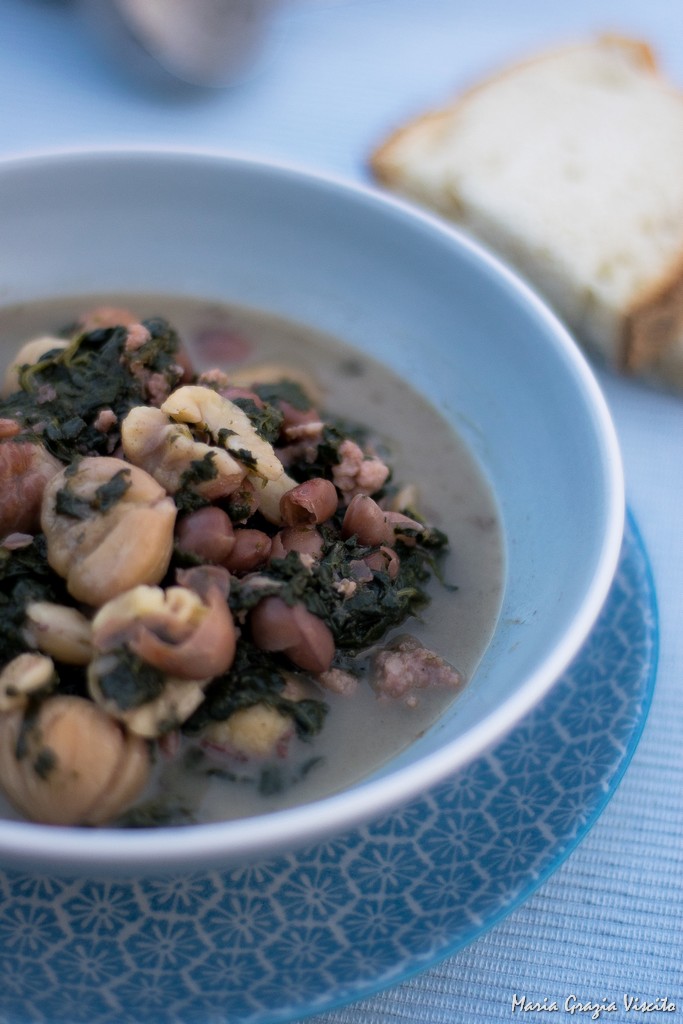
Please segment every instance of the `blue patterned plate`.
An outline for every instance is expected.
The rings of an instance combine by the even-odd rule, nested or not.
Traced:
[[[275,1024],[326,1010],[393,984],[470,943],[533,892],[585,835],[612,795],[639,741],[654,686],[658,640],[656,602],[646,553],[633,519],[629,517],[617,576],[598,624],[580,656],[541,705],[487,755],[422,797],[377,822],[298,853],[253,864],[249,868],[145,879],[54,879],[10,871],[0,874],[0,1024]]]

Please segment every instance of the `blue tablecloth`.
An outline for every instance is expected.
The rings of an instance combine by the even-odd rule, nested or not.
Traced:
[[[480,0],[477,5],[447,0],[293,0],[279,12],[267,45],[251,75],[230,90],[173,96],[143,91],[99,49],[74,4],[45,0],[2,0],[0,7],[0,156],[54,148],[119,143],[148,143],[217,148],[277,159],[365,182],[368,151],[392,128],[508,59],[554,42],[611,29],[650,40],[671,77],[683,87],[683,12],[674,0],[578,0],[566,5],[544,0]],[[514,996],[546,1006],[534,1015],[568,1016],[572,995],[583,1004],[617,1001],[620,1009],[603,1013],[602,1020],[625,1020],[638,1015],[623,1008],[623,994],[632,994],[658,1008],[675,1005],[668,1018],[683,1016],[683,720],[683,693],[679,676],[683,665],[683,468],[683,400],[604,375],[600,376],[617,426],[625,460],[628,500],[649,551],[660,606],[661,646],[657,687],[642,741],[620,787],[585,841],[533,896],[467,949],[399,986],[315,1019],[316,1024],[390,1024],[451,1024],[504,1021],[523,1014]]]

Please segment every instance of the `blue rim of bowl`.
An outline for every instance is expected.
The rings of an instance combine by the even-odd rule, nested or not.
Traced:
[[[653,627],[651,656],[641,676],[643,699],[641,713],[607,786],[598,785],[595,790],[599,795],[590,812],[576,832],[547,863],[545,867],[517,892],[514,898],[481,923],[474,926],[418,964],[408,966],[388,981],[379,981],[358,987],[356,994],[334,998],[327,1004],[308,1011],[300,1006],[290,1015],[264,1019],[263,1024],[284,1024],[297,1019],[301,1020],[324,1015],[342,1007],[371,998],[388,989],[401,985],[459,953],[488,934],[535,894],[569,858],[590,833],[612,799],[620,785],[637,749],[647,722],[655,690],[660,651],[659,611],[651,562],[639,527],[631,509],[627,506],[625,521],[625,543],[631,542],[642,561],[641,570],[646,601],[652,617]]]
[[[335,194],[404,223],[408,229],[433,234],[495,279],[551,332],[590,403],[600,441],[608,524],[590,587],[559,644],[516,693],[464,735],[421,759],[418,763],[363,783],[362,806],[355,788],[309,804],[233,822],[129,832],[105,828],[90,831],[10,821],[0,822],[0,858],[8,862],[50,864],[67,870],[81,868],[129,871],[158,866],[161,850],[168,868],[194,862],[219,864],[226,859],[278,851],[285,846],[299,846],[365,822],[424,790],[463,766],[506,734],[552,687],[584,644],[605,602],[618,565],[625,523],[625,490],[622,460],[616,432],[605,398],[585,357],[568,331],[540,297],[512,269],[476,241],[440,219],[378,189],[287,162],[253,157],[225,150],[157,145],[153,146],[61,148],[0,158],[0,175],[77,162],[148,161],[154,158],[177,164],[235,166],[256,175],[286,177],[296,185]]]

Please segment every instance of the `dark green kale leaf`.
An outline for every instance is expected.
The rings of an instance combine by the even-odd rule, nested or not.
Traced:
[[[0,416],[18,420],[28,436],[38,432],[47,449],[63,462],[68,463],[81,454],[110,454],[120,442],[119,424],[131,408],[148,402],[145,385],[151,374],[161,374],[172,388],[178,380],[180,372],[176,362],[179,340],[174,330],[163,320],[157,318],[144,321],[151,338],[132,353],[126,351],[127,328],[122,326],[99,329],[74,336],[66,349],[47,352],[37,363],[21,368],[19,375],[20,389],[0,401]],[[99,412],[110,408],[118,421],[106,432],[95,426]]]
[[[296,552],[290,552],[283,558],[270,560],[267,568],[260,571],[255,580],[249,576],[242,578],[232,577],[228,602],[234,616],[240,620],[264,598],[270,596],[279,596],[289,605],[304,602],[313,611],[309,604],[314,603],[320,615],[324,615],[325,608],[317,599],[317,580],[303,564]]]
[[[216,479],[218,475],[218,469],[215,464],[215,452],[209,451],[200,459],[192,460],[187,469],[181,474],[179,487],[174,496],[174,500],[178,509],[183,512],[191,512],[210,504],[210,500],[197,493],[197,485]]]
[[[401,531],[408,535],[413,534],[423,548],[430,549],[436,551],[443,551],[448,547],[449,541],[447,534],[443,531],[427,522],[420,512],[409,506],[400,508],[401,512],[417,522],[421,524],[421,529],[417,531],[406,528]]]
[[[115,474],[107,481],[98,487],[90,499],[85,499],[74,494],[71,490],[68,483],[55,494],[55,509],[58,514],[82,520],[89,518],[96,512],[106,513],[119,502],[131,485],[130,477],[131,473],[130,469],[123,468]]]
[[[403,567],[396,580],[391,580],[387,573],[373,570],[373,580],[359,586],[353,595],[344,600],[336,602],[330,613],[330,624],[337,646],[342,649],[357,652],[382,639],[388,630],[400,624],[410,615],[417,615],[430,601],[423,585],[428,578]]]
[[[290,701],[280,700],[276,707],[290,715],[294,721],[298,737],[305,739],[316,735],[322,730],[329,706],[322,701],[309,698],[297,701]]]
[[[93,501],[94,509],[102,513],[106,513],[120,501],[131,486],[131,473],[130,469],[121,469],[107,481],[98,487],[95,491]]]
[[[23,638],[22,631],[24,626],[26,605],[34,601],[46,601],[64,604],[69,601],[62,579],[47,564],[45,537],[39,533],[28,546],[13,550],[0,546],[0,665],[4,665],[18,655],[32,649]]]
[[[311,400],[301,385],[291,379],[283,379],[278,381],[259,383],[251,388],[263,402],[277,407],[280,402],[284,402],[300,411],[309,410],[312,406]]]
[[[38,753],[33,764],[33,770],[38,777],[44,780],[48,779],[50,774],[58,767],[58,759],[54,751],[48,747],[44,747]]]
[[[291,605],[303,603],[310,612],[325,621],[333,634],[336,647],[341,651],[357,653],[381,639],[389,629],[400,624],[410,615],[418,615],[430,601],[427,585],[434,571],[434,556],[429,548],[423,547],[419,537],[414,545],[397,544],[401,569],[393,581],[386,572],[374,570],[369,581],[359,583],[350,597],[339,585],[341,580],[354,580],[354,564],[371,554],[378,549],[358,544],[355,538],[341,539],[335,527],[322,528],[324,545],[320,559],[310,568],[304,565],[296,553],[291,552],[284,558],[271,560],[267,568],[259,572],[256,584],[249,579],[233,580],[229,600],[234,615],[243,618],[263,597],[277,595]]]
[[[165,677],[163,672],[144,661],[124,646],[111,652],[114,662],[111,668],[98,676],[99,686],[104,698],[112,701],[122,710],[128,710],[154,700],[160,696],[165,687]]]
[[[288,467],[288,471],[293,478],[299,482],[304,482],[309,479],[320,477],[327,479],[332,479],[332,468],[340,463],[339,447],[348,436],[339,427],[331,423],[325,423],[320,440],[316,446],[316,453],[313,459],[305,458],[293,463]]]
[[[182,372],[178,365],[178,353],[180,345],[178,334],[168,321],[162,317],[151,317],[142,321],[142,325],[147,328],[150,336],[148,340],[132,352],[124,354],[124,360],[130,367],[141,366],[151,373],[161,375],[176,384]]]
[[[277,582],[278,589],[274,592],[288,604],[292,606],[303,601],[315,613],[315,608],[309,606],[314,603],[320,613],[324,614],[324,605],[316,600],[323,582],[320,566],[316,565],[311,569],[306,567],[296,552],[289,552],[282,558],[275,558],[271,559],[265,575]]]
[[[228,604],[236,620],[242,621],[246,613],[250,611],[266,596],[281,595],[282,585],[273,571],[274,562],[270,562],[269,571],[259,573],[259,585],[254,587],[252,579],[248,576],[242,579],[236,576],[231,577]]]
[[[393,581],[386,572],[374,570],[370,581],[360,583],[349,597],[341,593],[336,585],[341,579],[354,579],[354,568],[352,563],[369,555],[376,549],[359,545],[354,538],[344,540],[328,538],[321,560],[313,572],[317,579],[316,596],[303,598],[313,614],[320,614],[319,607],[325,607],[324,617],[333,633],[337,647],[345,651],[359,652],[382,638],[388,630],[404,621],[408,616],[418,614],[430,601],[425,587],[431,577],[420,546],[410,547],[401,546],[400,555],[401,566],[398,575]]]
[[[241,637],[237,647],[235,660],[229,672],[213,680],[208,689],[203,703],[185,725],[183,730],[191,734],[198,733],[211,722],[225,720],[236,711],[260,703],[270,706],[292,718],[299,737],[305,739],[317,734],[322,728],[327,711],[327,705],[322,701],[311,699],[293,701],[282,695],[286,682],[285,672],[291,672],[291,666],[277,654],[259,650],[246,637]]]
[[[246,413],[259,436],[273,445],[279,436],[284,418],[283,414],[272,404],[264,402],[263,407],[259,407],[253,399],[242,397],[236,397],[230,400]]]
[[[250,517],[254,511],[253,491],[246,485],[249,481],[243,481],[243,483],[229,495],[222,500],[221,504],[224,509],[233,523],[245,523]]]
[[[258,463],[256,457],[247,449],[243,448],[238,449],[231,449],[230,454],[250,470],[256,470]]]
[[[197,820],[196,811],[185,804],[163,793],[160,797],[147,800],[140,803],[129,809],[117,820],[116,825],[121,828],[137,829],[196,824]]]
[[[216,437],[216,442],[219,447],[227,448],[229,438],[236,435],[236,431],[230,428],[224,427],[218,430]]]
[[[185,725],[185,729],[190,732],[198,731],[211,721],[222,721],[238,709],[250,706],[265,699],[275,699],[286,685],[282,667],[273,656],[258,649],[242,636],[238,644],[234,662],[229,672],[213,680],[207,690],[204,702]]]

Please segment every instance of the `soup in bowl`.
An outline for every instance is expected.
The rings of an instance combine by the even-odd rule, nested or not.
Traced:
[[[0,170],[6,271],[0,312],[5,378],[0,412],[6,468],[2,583],[12,624],[3,652],[2,759],[4,795],[0,857],[66,870],[139,870],[234,863],[311,843],[387,812],[471,762],[545,696],[585,640],[605,599],[616,565],[623,523],[623,482],[614,432],[600,391],[572,340],[537,297],[491,255],[441,223],[379,193],[287,168],[214,154],[102,151],[9,161]]]
[[[493,633],[502,597],[504,563],[501,527],[493,494],[466,448],[429,403],[378,362],[301,326],[234,307],[160,296],[94,297],[5,308],[0,333],[15,355],[6,370],[0,409],[5,475],[0,512],[4,601],[0,786],[8,801],[2,812],[46,824],[127,827],[175,826],[250,817],[334,794],[370,775],[424,733],[466,686]]]

